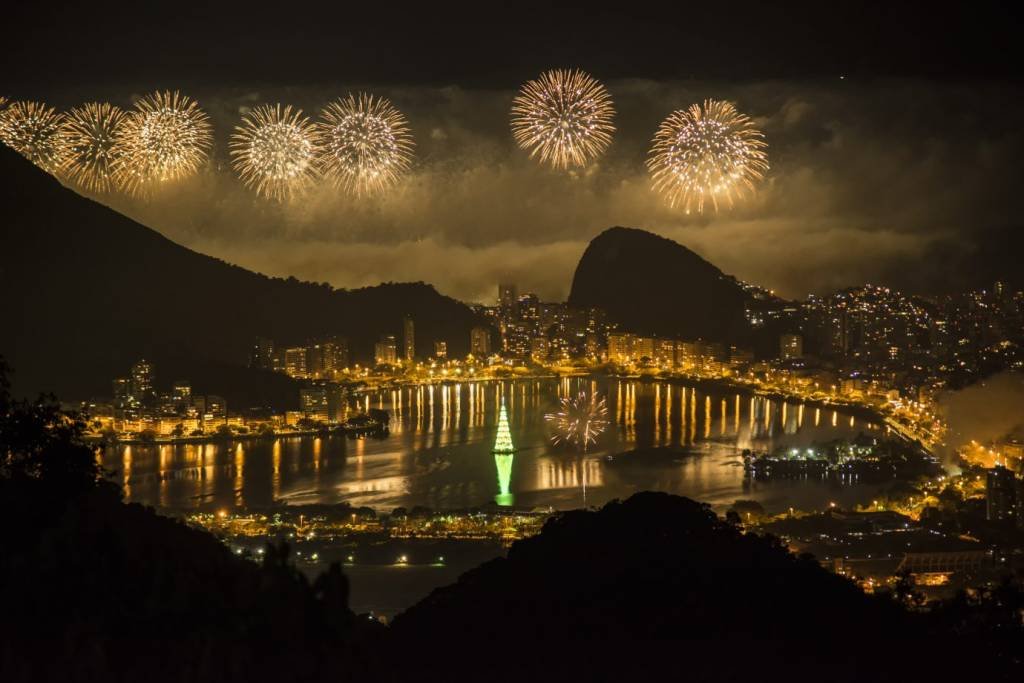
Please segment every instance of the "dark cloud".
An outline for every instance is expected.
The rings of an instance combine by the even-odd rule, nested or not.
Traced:
[[[539,167],[513,146],[508,130],[508,107],[514,91],[455,87],[375,87],[366,83],[230,90],[203,88],[192,92],[213,117],[219,145],[206,172],[145,202],[115,198],[110,204],[184,244],[258,271],[355,286],[386,280],[420,279],[435,283],[444,293],[471,300],[492,299],[497,279],[510,278],[548,298],[564,298],[576,263],[588,240],[611,224],[646,228],[690,246],[728,272],[793,297],[873,280],[913,290],[983,282],[1018,271],[1015,258],[991,246],[1021,225],[1015,210],[1023,136],[1017,123],[1021,92],[1017,85],[967,85],[899,80],[861,82],[839,78],[816,82],[767,81],[751,83],[665,82],[631,79],[607,82],[618,108],[618,133],[606,157],[581,173],[557,173]],[[280,206],[256,198],[233,178],[225,144],[239,113],[259,102],[290,102],[311,112],[350,89],[372,89],[388,96],[407,114],[417,139],[417,166],[401,185],[378,200],[352,201],[323,186],[300,201]],[[730,99],[759,122],[769,138],[771,170],[756,197],[718,215],[688,216],[667,208],[651,191],[643,162],[653,130],[668,111],[710,97]]]

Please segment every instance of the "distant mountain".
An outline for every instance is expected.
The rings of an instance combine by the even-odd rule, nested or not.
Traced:
[[[369,361],[379,334],[394,333],[401,340],[403,316],[408,313],[414,318],[418,355],[432,354],[434,340],[445,340],[452,354],[467,353],[470,329],[480,321],[469,308],[422,283],[389,283],[358,290],[335,290],[326,285],[266,277],[188,249],[102,205],[74,193],[6,147],[0,153],[0,352],[14,369],[14,391],[23,394],[54,390],[64,399],[109,394],[112,378],[125,375],[133,362],[142,356],[155,363],[158,388],[176,379],[190,379],[197,391],[222,394],[241,408],[253,404],[279,405],[296,400],[294,383],[284,376],[244,368],[254,337],[263,336],[284,344],[299,344],[316,335],[337,334],[348,337],[353,361]]]
[[[618,323],[623,331],[726,342],[743,340],[747,336],[744,311],[748,296],[736,280],[682,245],[649,232],[632,228],[612,227],[594,238],[585,251],[576,269],[569,298],[570,305],[581,307],[597,306],[606,310],[611,321]]]

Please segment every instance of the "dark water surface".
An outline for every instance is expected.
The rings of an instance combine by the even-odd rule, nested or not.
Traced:
[[[344,502],[388,511],[398,506],[424,505],[436,509],[461,509],[496,502],[521,508],[550,507],[561,509],[600,504],[647,489],[682,494],[724,508],[738,498],[758,499],[770,510],[821,508],[833,500],[843,506],[869,499],[877,487],[820,480],[751,482],[745,478],[739,454],[744,449],[804,448],[816,442],[882,430],[845,412],[678,384],[612,379],[573,378],[436,385],[373,393],[353,398],[350,409],[381,408],[391,411],[390,435],[384,439],[304,436],[238,443],[116,446],[105,451],[104,464],[124,487],[127,499],[167,509],[187,509]],[[553,445],[544,414],[556,409],[558,397],[593,390],[606,398],[611,425],[586,455]],[[517,449],[513,457],[492,455],[501,399],[507,404],[511,435]],[[648,446],[674,446],[681,454],[658,459],[609,461],[608,455]]]

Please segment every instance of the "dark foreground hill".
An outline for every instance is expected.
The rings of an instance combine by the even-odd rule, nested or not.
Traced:
[[[893,599],[866,596],[853,583],[824,570],[812,559],[793,556],[776,540],[749,534],[716,517],[707,505],[667,494],[646,492],[591,512],[569,512],[548,522],[538,536],[514,543],[506,558],[496,559],[464,574],[455,585],[439,589],[394,620],[392,631],[403,651],[422,652],[424,633],[436,633],[468,656],[464,660],[426,661],[410,655],[408,675],[446,675],[453,680],[469,680],[490,661],[489,680],[640,680],[656,675],[658,680],[740,681],[745,680],[946,680],[956,669],[990,665],[962,652],[972,663],[950,661],[919,652],[923,639],[933,639],[932,645],[954,636],[922,615],[908,612]]]
[[[237,556],[212,536],[135,504],[123,504],[118,487],[103,480],[92,449],[81,441],[81,425],[66,419],[52,404],[12,401],[7,390],[5,368],[0,358],[0,680],[9,683],[45,681],[165,682],[374,681],[371,652],[376,632],[367,619],[356,619],[348,607],[348,583],[337,564],[310,583],[289,563],[286,546],[268,547],[261,566]]]
[[[106,207],[72,192],[7,148],[0,146],[0,350],[16,368],[15,391],[20,394],[54,390],[66,399],[110,394],[110,380],[127,372],[129,365],[142,356],[156,363],[158,384],[190,378],[198,391],[225,395],[241,408],[249,404],[278,402],[283,395],[294,401],[295,390],[285,378],[243,368],[255,336],[265,336],[282,343],[299,344],[316,335],[337,334],[348,337],[355,363],[369,360],[380,333],[401,335],[403,315],[413,314],[419,355],[430,355],[434,340],[446,340],[453,355],[468,351],[469,331],[477,320],[469,308],[422,283],[388,284],[350,291],[336,290],[324,285],[266,277],[188,249]]]
[[[746,333],[744,310],[747,296],[735,279],[725,275],[716,267],[682,245],[649,232],[632,228],[612,227],[590,241],[576,269],[568,302],[574,306],[603,308],[624,331],[712,341],[731,342],[743,340]]]

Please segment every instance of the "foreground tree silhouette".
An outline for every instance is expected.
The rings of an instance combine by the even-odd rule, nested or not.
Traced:
[[[10,397],[6,366],[0,360],[0,681],[60,681],[314,681],[369,680],[376,666],[367,653],[366,640],[372,637],[347,609],[348,584],[339,567],[333,567],[311,586],[289,560],[288,546],[268,547],[262,567],[236,557],[214,537],[134,504],[123,504],[118,487],[103,479],[92,447],[82,439],[83,425],[76,416],[62,412],[52,398],[21,402]]]

